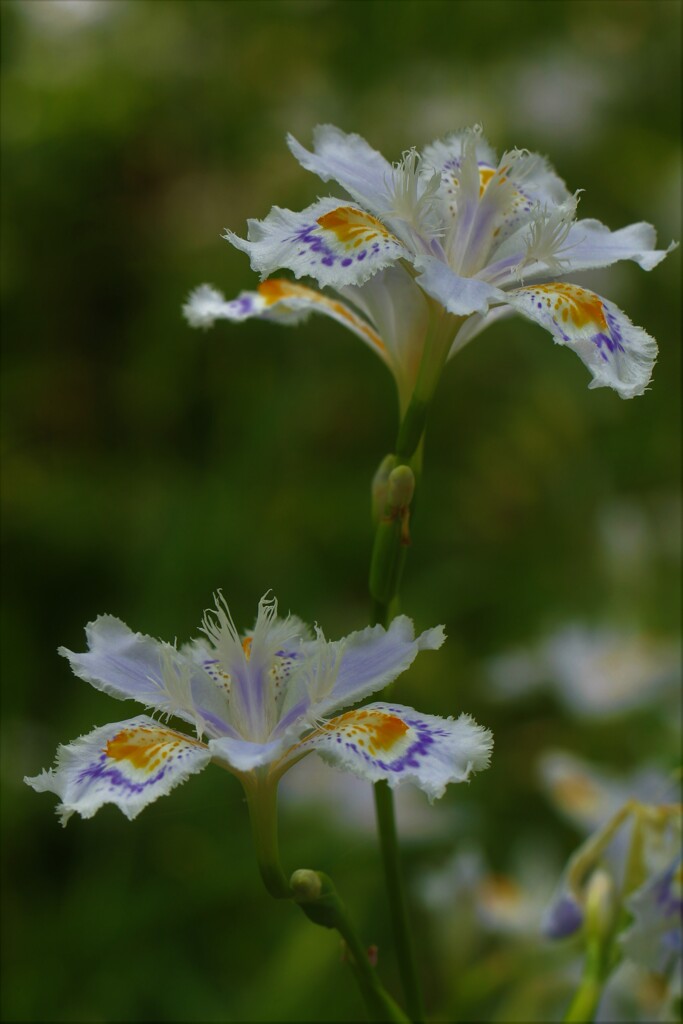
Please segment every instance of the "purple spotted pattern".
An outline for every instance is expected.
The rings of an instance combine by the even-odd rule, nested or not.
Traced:
[[[323,266],[331,267],[338,263],[343,267],[347,267],[356,262],[361,262],[369,255],[377,255],[380,250],[379,242],[375,242],[369,247],[361,250],[353,257],[347,256],[340,258],[338,254],[333,251],[320,235],[321,227],[316,223],[306,226],[298,231],[287,240],[299,243],[305,247],[296,252],[299,257],[309,254],[315,254],[315,258],[311,260],[311,266],[316,266],[319,261]]]

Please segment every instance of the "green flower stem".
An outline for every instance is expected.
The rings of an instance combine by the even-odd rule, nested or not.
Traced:
[[[278,841],[277,812],[277,782],[264,778],[253,778],[247,775],[242,779],[246,794],[255,852],[260,873],[265,886],[270,895],[277,899],[292,899],[290,884],[280,864]]]
[[[352,925],[345,908],[330,879],[322,873],[305,870],[296,871],[290,880],[286,876],[279,860],[277,817],[277,780],[250,774],[242,777],[247,800],[254,844],[259,870],[266,889],[275,899],[290,899],[297,903],[311,921],[320,926],[337,930],[349,951],[348,961],[365,1005],[369,1020],[395,1022],[408,1024],[408,1019],[384,988],[365,950]]]
[[[417,1024],[425,1020],[420,981],[417,970],[414,944],[403,882],[395,817],[393,794],[386,781],[374,785],[375,808],[384,870],[397,958],[410,1019]]]
[[[329,877],[322,873],[308,870],[301,870],[294,873],[291,882],[293,897],[310,920],[323,927],[336,929],[347,945],[348,959],[371,1020],[407,1023],[409,1019],[384,989],[350,921],[345,907]]]
[[[369,588],[373,603],[374,621],[387,627],[397,607],[399,590],[409,542],[408,524],[413,502],[412,490],[406,506],[392,500],[392,483],[401,467],[409,466],[412,471],[413,487],[421,468],[423,439],[432,395],[448,354],[452,339],[461,322],[432,303],[430,307],[430,322],[415,390],[402,418],[397,437],[395,465],[389,476],[386,505],[377,525],[370,567]],[[424,1020],[424,1010],[400,862],[393,795],[387,784],[382,782],[375,785],[374,790],[377,825],[397,957],[406,1001],[411,1020],[417,1023]]]
[[[564,1018],[565,1022],[588,1024],[594,1020],[605,984],[610,973],[609,954],[609,945],[595,937],[589,941],[586,952],[583,976],[568,1010]]]
[[[369,582],[370,592],[375,603],[374,617],[377,622],[386,623],[388,619],[388,607],[394,596],[398,591],[405,561],[405,546],[402,542],[402,523],[396,516],[384,516],[377,526],[371,561]]]
[[[427,399],[420,398],[414,395],[399,428],[396,445],[397,464],[409,463],[419,444],[424,434],[431,401]]]

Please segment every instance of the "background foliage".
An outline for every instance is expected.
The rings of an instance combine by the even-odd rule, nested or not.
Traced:
[[[274,905],[263,892],[252,860],[242,794],[236,781],[212,770],[149,809],[132,826],[113,808],[59,830],[48,798],[31,793],[19,780],[50,764],[56,743],[135,712],[76,681],[54,649],[81,647],[83,624],[106,610],[154,636],[190,638],[214,589],[223,587],[238,623],[249,627],[263,591],[336,637],[368,619],[369,479],[393,439],[395,408],[391,379],[372,354],[334,323],[315,320],[295,331],[254,323],[201,335],[183,324],[179,307],[190,288],[206,279],[230,295],[254,283],[247,259],[219,238],[277,204],[299,209],[327,189],[297,165],[283,143],[287,129],[308,144],[313,125],[327,121],[363,135],[389,157],[478,120],[497,149],[518,145],[546,152],[572,189],[582,187],[581,213],[616,227],[644,218],[657,226],[662,243],[679,236],[679,119],[680,5],[676,2],[405,2],[137,0],[5,0],[2,5],[4,420],[3,800],[4,918],[3,1020],[337,1020],[357,1017],[359,1006],[334,944],[289,906]],[[420,628],[445,621],[450,642],[407,677],[398,696],[436,714],[468,711],[495,731],[493,767],[468,787],[456,787],[433,810],[401,804],[411,878],[443,862],[465,839],[476,842],[499,873],[522,842],[559,865],[580,837],[555,814],[537,786],[536,757],[558,744],[617,770],[648,761],[670,770],[676,745],[656,703],[628,715],[579,722],[548,692],[503,706],[491,696],[486,660],[566,622],[611,623],[658,638],[674,636],[679,622],[676,579],[679,354],[678,253],[649,276],[629,264],[589,279],[659,340],[661,352],[651,392],[629,403],[604,390],[589,392],[584,366],[539,329],[522,321],[497,325],[449,364],[430,423],[424,483],[404,589],[405,608]],[[364,786],[353,782],[326,805],[297,797],[297,786],[329,785],[329,768],[306,761],[285,785],[282,837],[286,865],[328,869],[346,895],[390,985],[395,984],[377,856],[365,822]],[[496,936],[434,940],[424,910],[416,916],[431,1008],[442,1019],[543,1019],[567,992],[540,992],[542,981]]]

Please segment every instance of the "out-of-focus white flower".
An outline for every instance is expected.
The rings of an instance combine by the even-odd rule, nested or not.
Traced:
[[[439,869],[429,873],[421,883],[420,893],[424,905],[437,914],[460,914],[464,901],[469,905],[483,930],[502,935],[514,935],[533,939],[540,935],[543,918],[557,879],[557,865],[529,844],[514,856],[511,870],[504,873],[492,871],[487,864],[483,854],[479,849],[471,847],[457,853]]]
[[[670,780],[660,771],[654,768],[642,768],[625,777],[594,766],[583,759],[563,750],[548,750],[540,757],[538,763],[538,774],[543,789],[554,805],[566,819],[585,834],[594,831],[631,799],[647,804],[665,801],[672,788]]]
[[[545,685],[553,690],[566,708],[581,717],[598,717],[626,712],[659,699],[666,692],[674,702],[679,695],[677,682],[680,677],[680,645],[670,640],[662,640],[639,633],[605,626],[595,627],[571,623],[549,635],[534,648],[522,648],[497,656],[488,662],[488,673],[497,696],[510,699]]]

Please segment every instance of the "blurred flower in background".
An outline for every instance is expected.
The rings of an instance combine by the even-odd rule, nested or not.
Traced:
[[[578,717],[607,717],[626,713],[644,705],[656,706],[674,716],[680,703],[680,646],[672,640],[660,639],[622,627],[572,623],[559,628],[531,648],[522,648],[494,657],[487,665],[494,696],[509,701],[542,687],[551,690],[566,709]]]

